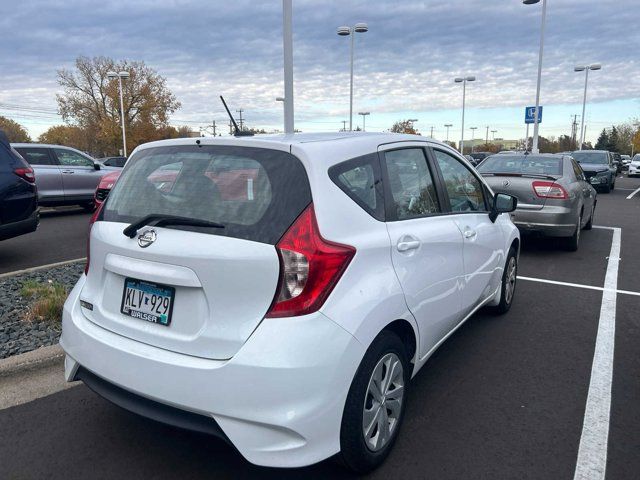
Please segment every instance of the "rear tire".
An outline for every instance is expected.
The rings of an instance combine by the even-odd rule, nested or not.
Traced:
[[[593,227],[593,223],[595,212],[596,205],[594,202],[594,205],[592,207],[591,214],[589,220],[586,225],[585,224],[584,230],[591,230]]]
[[[579,247],[580,234],[581,230],[582,220],[582,213],[578,220],[574,234],[570,237],[566,238],[566,249],[573,252],[577,251]]]
[[[398,435],[404,415],[407,396],[407,390],[411,372],[411,364],[407,358],[405,346],[397,335],[389,331],[382,331],[373,342],[367,351],[356,373],[349,390],[343,414],[340,435],[341,451],[339,455],[342,464],[351,470],[361,474],[371,471],[382,464],[391,450]]]
[[[508,253],[502,277],[500,303],[491,310],[500,315],[507,313],[510,309],[514,298],[517,279],[517,250],[512,246]]]

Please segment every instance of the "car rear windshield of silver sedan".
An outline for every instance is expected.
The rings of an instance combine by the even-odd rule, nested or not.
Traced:
[[[143,149],[132,156],[107,200],[102,217],[104,221],[131,223],[150,215],[178,216],[220,224],[225,228],[213,228],[181,225],[168,227],[275,244],[297,217],[311,201],[310,187],[305,169],[298,159],[287,152],[252,147],[184,145]]]
[[[527,155],[495,155],[487,158],[479,165],[478,170],[481,173],[527,175],[525,174],[554,175],[562,175],[563,163],[562,158],[558,157]]]

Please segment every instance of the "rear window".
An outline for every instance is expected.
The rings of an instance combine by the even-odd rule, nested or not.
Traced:
[[[561,157],[539,157],[531,155],[524,155],[514,156],[513,155],[496,155],[488,157],[479,165],[477,169],[480,173],[507,174],[532,174],[555,175],[562,175],[563,166]]]
[[[309,182],[304,168],[298,159],[289,153],[266,149],[226,146],[193,146],[152,147],[136,153],[129,161],[121,177],[109,195],[102,220],[129,223],[151,214],[183,216],[222,224],[226,227],[221,229],[187,226],[172,226],[166,227],[245,239],[264,243],[275,244],[297,217],[311,201]]]
[[[55,165],[51,157],[47,148],[26,148],[22,147],[16,149],[25,160],[31,165]]]

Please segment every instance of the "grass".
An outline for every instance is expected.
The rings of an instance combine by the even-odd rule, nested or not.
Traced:
[[[20,294],[31,302],[25,314],[24,319],[28,321],[45,321],[59,324],[61,320],[63,307],[65,301],[68,295],[67,288],[61,284],[50,280],[45,283],[32,280],[27,280],[22,286]]]

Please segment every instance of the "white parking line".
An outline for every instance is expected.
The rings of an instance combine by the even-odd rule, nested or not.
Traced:
[[[617,290],[610,290],[606,288],[589,285],[558,281],[551,280],[539,278],[530,277],[522,276],[517,276],[518,280],[522,280],[543,283],[572,287],[600,291],[611,291],[615,293],[636,296],[640,296],[640,292],[616,289]]]
[[[608,261],[605,279],[595,348],[582,431],[574,476],[574,480],[605,480],[610,416],[612,379],[614,354],[616,306],[617,298],[617,285],[621,240],[621,228],[611,228],[613,232],[612,244]]]
[[[628,199],[630,199],[634,196],[640,192],[640,188],[638,188],[625,198]]]

